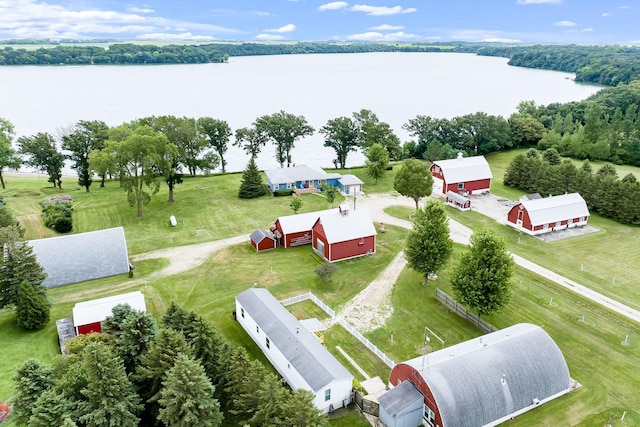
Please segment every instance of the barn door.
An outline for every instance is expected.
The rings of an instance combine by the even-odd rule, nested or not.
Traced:
[[[517,220],[516,225],[521,226],[523,222],[523,210],[519,210],[517,216]]]

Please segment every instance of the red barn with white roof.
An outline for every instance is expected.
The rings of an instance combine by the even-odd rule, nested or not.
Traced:
[[[279,217],[276,221],[274,234],[277,239],[279,239],[279,243],[282,247],[287,248],[307,244],[311,244],[312,240],[312,229],[318,218],[322,215],[333,214],[339,212],[338,208],[328,210],[305,213]]]
[[[507,224],[528,234],[533,235],[574,227],[586,225],[590,214],[585,201],[578,193],[571,193],[569,194],[529,200],[523,199],[517,204],[512,207],[507,216]]]
[[[376,231],[368,211],[364,210],[356,210],[352,211],[345,206],[339,212],[327,215],[323,215],[318,218],[312,230],[312,242],[314,250],[327,261],[332,262],[372,254],[376,252]]]
[[[133,309],[145,313],[146,307],[144,296],[139,290],[134,292],[112,296],[93,300],[76,303],[73,309],[73,325],[76,330],[76,334],[87,334],[91,332],[102,332],[102,323],[107,317],[112,315],[112,311],[115,306],[121,304],[127,304]]]
[[[486,193],[490,191],[492,175],[489,165],[483,156],[463,157],[462,153],[458,153],[457,159],[439,160],[432,163],[430,170],[434,179],[434,192],[445,194],[449,191],[461,194],[477,194]]]

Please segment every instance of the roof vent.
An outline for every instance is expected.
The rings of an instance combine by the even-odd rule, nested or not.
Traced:
[[[349,207],[348,204],[344,203],[339,206],[339,211],[342,216],[348,216],[349,211]]]
[[[534,405],[538,405],[540,404],[540,400],[538,398],[534,398],[532,401],[532,402]]]

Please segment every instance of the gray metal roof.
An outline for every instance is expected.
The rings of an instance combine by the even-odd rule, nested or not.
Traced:
[[[518,324],[508,328],[428,354],[405,362],[421,373],[432,392],[441,414],[444,426],[469,427],[483,426],[532,405],[535,398],[540,401],[570,390],[570,379],[567,364],[559,348],[547,333],[539,327],[531,324]]]
[[[267,231],[263,229],[256,229],[255,231],[251,233],[250,238],[255,244],[259,243],[266,238],[268,238],[272,240],[274,240],[270,233]]]
[[[245,310],[256,322],[260,328],[274,345],[279,349],[289,362],[300,374],[315,392],[336,380],[353,377],[318,340],[315,336],[306,330],[298,321],[267,289],[259,288],[251,288],[235,297],[236,299]]]
[[[449,190],[445,193],[446,197],[454,201],[459,203],[464,204],[469,201],[469,199],[461,195]]]
[[[339,180],[343,185],[361,185],[365,183],[356,176],[351,174],[345,174],[340,177]]]
[[[418,400],[423,401],[423,396],[419,390],[409,381],[407,380],[380,396],[378,399],[379,404],[390,416],[394,416],[413,404]]]
[[[266,170],[265,173],[269,181],[273,184],[282,184],[293,183],[300,181],[324,180],[328,179],[328,174],[321,169],[317,169],[304,165],[270,170]]]
[[[454,183],[465,182],[492,178],[492,174],[489,166],[484,156],[463,157],[459,155],[457,159],[439,160],[432,162],[441,168],[445,179],[449,184]]]
[[[109,229],[29,241],[27,244],[31,245],[39,263],[47,273],[47,277],[43,283],[44,287],[53,287],[127,273],[129,269],[129,262],[124,231],[122,227]]]

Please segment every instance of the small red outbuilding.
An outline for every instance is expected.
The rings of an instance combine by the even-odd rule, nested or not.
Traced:
[[[433,162],[430,169],[434,179],[434,193],[446,194],[448,190],[458,194],[477,194],[486,193],[490,191],[492,175],[490,168],[486,160],[483,156],[464,157],[461,152],[456,159],[440,160]]]
[[[276,221],[274,234],[279,241],[279,245],[286,248],[308,244],[312,244],[312,229],[318,218],[323,215],[334,214],[338,212],[338,208],[328,210],[305,213],[279,217]]]
[[[113,308],[117,305],[122,304],[127,304],[133,309],[142,312],[146,312],[146,307],[144,295],[139,291],[123,294],[82,302],[75,304],[73,311],[73,324],[76,330],[77,335],[103,331],[101,323],[109,316],[111,316]]]
[[[273,235],[269,232],[265,230],[261,229],[256,229],[250,236],[251,244],[257,252],[276,248],[276,241]]]
[[[314,250],[327,261],[332,262],[372,254],[376,252],[376,231],[368,211],[364,210],[356,210],[352,211],[345,207],[336,213],[320,216],[314,225],[312,231],[312,242]]]

